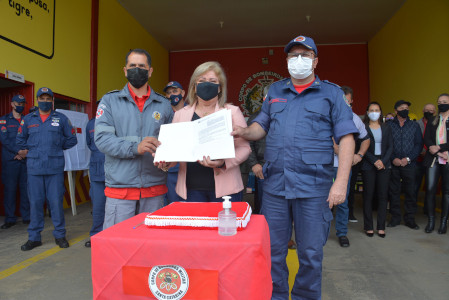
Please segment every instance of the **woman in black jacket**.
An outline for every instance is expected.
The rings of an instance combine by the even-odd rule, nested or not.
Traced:
[[[442,178],[442,201],[441,222],[438,231],[439,234],[445,234],[447,230],[447,224],[449,212],[449,171],[448,156],[449,146],[447,138],[449,135],[449,94],[444,93],[438,97],[438,105],[439,115],[428,121],[424,135],[424,142],[428,149],[424,158],[423,164],[426,168],[426,201],[428,209],[428,223],[425,229],[425,233],[430,233],[434,230],[435,222],[435,195],[440,177]]]
[[[390,127],[382,121],[382,112],[380,104],[376,102],[370,102],[365,113],[364,121],[370,140],[370,146],[363,159],[361,168],[362,172],[364,188],[363,196],[364,228],[367,236],[372,237],[374,233],[373,221],[372,204],[375,194],[378,201],[377,226],[378,235],[383,238],[385,237],[385,226],[387,209],[388,191],[391,164],[390,160],[393,152],[393,140]]]

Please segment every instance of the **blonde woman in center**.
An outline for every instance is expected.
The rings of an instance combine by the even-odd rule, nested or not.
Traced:
[[[247,159],[251,151],[248,142],[241,138],[234,138],[235,154],[235,158],[211,160],[209,157],[203,157],[203,160],[195,162],[180,162],[176,191],[179,196],[189,202],[211,202],[222,201],[221,197],[227,195],[232,196],[231,201],[241,201],[243,196],[242,190],[244,188],[240,171],[239,165]],[[189,105],[176,112],[172,122],[185,122],[197,120],[222,109],[227,109],[231,110],[232,116],[232,124],[237,126],[246,127],[246,123],[243,115],[238,107],[227,103],[227,80],[224,72],[221,66],[218,62],[205,62],[196,68],[190,80],[187,99]]]

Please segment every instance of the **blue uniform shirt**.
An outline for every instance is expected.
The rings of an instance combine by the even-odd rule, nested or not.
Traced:
[[[71,148],[77,144],[76,131],[69,120],[64,114],[52,110],[45,122],[43,123],[38,110],[25,116],[21,122],[18,132],[16,141],[19,148],[29,150],[27,157],[27,170],[29,175],[49,175],[63,172],[65,163],[63,150]]]
[[[285,79],[272,84],[262,106],[261,112],[254,120],[267,132],[265,156],[266,162],[263,167],[264,180],[264,190],[275,195],[283,196],[287,199],[303,198],[327,196],[333,181],[333,145],[332,136],[338,144],[340,138],[348,134],[359,133],[353,122],[352,112],[345,101],[344,94],[338,86],[326,81],[321,81],[317,76],[312,85],[299,94],[295,89],[291,79]]]
[[[2,161],[12,161],[17,154],[19,150],[24,149],[19,147],[16,143],[16,138],[17,134],[20,124],[18,120],[14,118],[13,114],[12,112],[0,118],[0,138],[2,145]],[[24,164],[26,160],[21,160]]]
[[[88,123],[86,127],[86,142],[88,147],[91,151],[90,163],[89,168],[89,173],[91,181],[100,181],[104,182],[105,180],[104,164],[105,160],[105,155],[101,152],[97,148],[94,141],[95,127],[95,118],[92,118]]]

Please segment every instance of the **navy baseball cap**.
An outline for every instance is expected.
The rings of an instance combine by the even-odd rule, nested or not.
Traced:
[[[14,101],[20,103],[25,102],[25,97],[21,95],[16,95],[11,99],[12,103]]]
[[[53,98],[54,96],[52,90],[50,88],[42,87],[38,90],[37,95],[37,97],[39,97],[43,94],[46,94],[52,97]]]
[[[285,54],[286,53],[289,53],[290,50],[293,46],[298,45],[302,45],[309,49],[314,51],[316,56],[317,56],[317,48],[313,39],[309,37],[303,36],[302,35],[293,39],[288,43],[284,49]]]
[[[163,91],[166,92],[167,89],[172,87],[175,88],[181,88],[179,89],[183,90],[182,85],[178,82],[174,81],[170,81],[172,82],[169,82],[166,86]]]
[[[394,106],[394,109],[398,109],[396,108],[400,106],[403,104],[408,104],[406,105],[411,106],[411,103],[407,101],[403,100],[400,100],[396,102]]]

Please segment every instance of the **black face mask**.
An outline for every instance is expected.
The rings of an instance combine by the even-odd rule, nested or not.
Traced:
[[[16,112],[20,114],[24,111],[24,106],[16,106],[15,109]]]
[[[449,104],[439,104],[438,107],[439,112],[445,112],[449,110]]]
[[[401,111],[397,111],[397,113],[400,117],[405,118],[407,118],[409,113],[409,110],[407,109],[405,109]]]
[[[217,84],[210,82],[201,82],[197,84],[196,91],[197,95],[203,100],[208,101],[212,99],[218,95],[219,84]]]
[[[433,116],[434,115],[430,112],[424,112],[424,117],[426,120],[430,120]]]
[[[135,68],[127,69],[127,78],[130,84],[137,89],[141,87],[148,81],[149,77],[148,70],[139,68]]]

